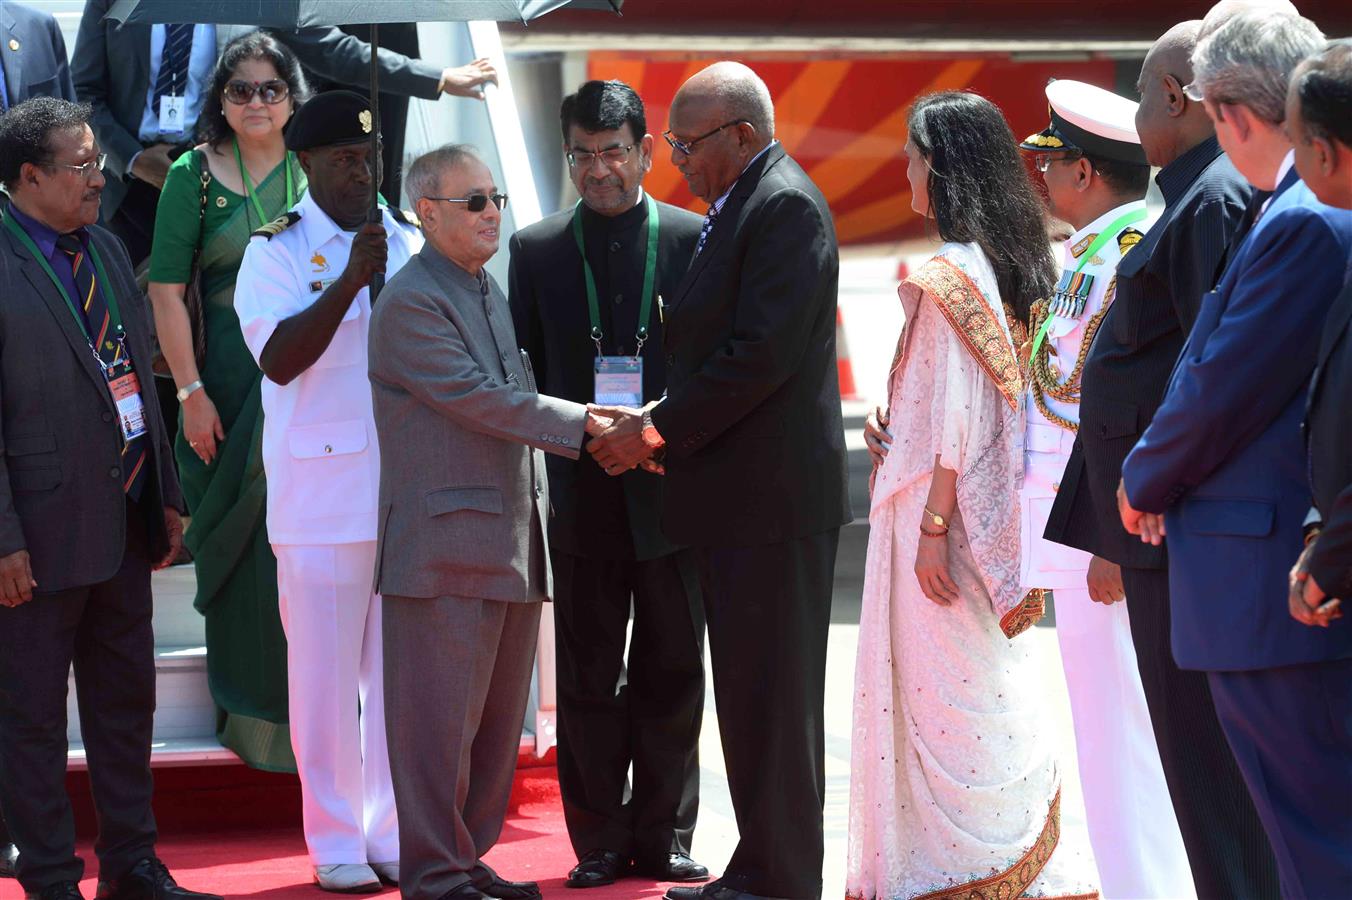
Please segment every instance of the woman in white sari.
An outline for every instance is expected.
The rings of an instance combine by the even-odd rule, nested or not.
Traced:
[[[1066,841],[1059,831],[1059,776],[1045,737],[1047,688],[1037,683],[1030,645],[1015,638],[1042,617],[1042,598],[1020,590],[1021,379],[1016,350],[1026,339],[1027,308],[1054,286],[1044,212],[999,109],[977,94],[952,92],[922,97],[911,111],[906,149],[914,210],[933,222],[947,244],[898,288],[906,318],[890,378],[889,446],[869,435],[874,464],[868,553],[856,672],[847,892],[861,900],[1064,898],[1097,898],[1095,871],[1086,841]]]

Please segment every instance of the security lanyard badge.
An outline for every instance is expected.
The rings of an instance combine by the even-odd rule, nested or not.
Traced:
[[[594,363],[595,403],[639,407],[643,406],[643,361],[640,355],[649,335],[648,329],[654,292],[659,226],[657,205],[650,196],[645,195],[648,215],[644,275],[634,356],[606,356],[603,351],[598,299],[594,275],[586,257],[580,200],[575,208],[572,229],[582,260],[590,324],[590,338],[597,349]]]

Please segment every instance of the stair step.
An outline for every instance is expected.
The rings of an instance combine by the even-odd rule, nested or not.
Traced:
[[[155,572],[152,576],[152,587],[154,602],[153,626],[156,646],[173,646],[180,647],[205,644],[205,620],[193,605],[196,592],[195,570],[191,564],[171,567]]]
[[[151,768],[216,765],[242,765],[240,759],[232,752],[224,748],[210,735],[203,737],[188,737],[165,739],[156,738],[152,743]],[[74,739],[69,743],[68,770],[87,770],[87,760],[83,743]]]
[[[154,735],[156,741],[189,740],[209,740],[215,744],[215,707],[209,692],[206,674],[206,647],[200,644],[185,646],[156,646],[155,651],[156,679],[156,705]],[[73,672],[68,683],[67,721],[68,741],[73,745],[81,741],[77,692]]]

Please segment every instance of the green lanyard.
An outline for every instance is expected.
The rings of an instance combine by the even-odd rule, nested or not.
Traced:
[[[31,253],[44,270],[63,298],[74,319],[98,358],[98,353],[84,317],[80,312],[65,287],[35,243],[23,228],[10,216],[4,216],[3,220],[5,225]],[[120,336],[124,333],[118,302],[96,246],[91,238],[88,243],[88,249],[98,275],[99,286],[107,302],[111,327]]]
[[[645,194],[648,216],[644,276],[639,321],[636,336],[635,358],[640,356],[647,337],[652,303],[657,256],[659,222],[657,205],[650,195]],[[596,345],[598,357],[603,355],[601,343],[603,333],[600,324],[599,307],[594,276],[586,256],[582,225],[581,200],[575,206],[572,229],[582,259],[591,328],[590,337]]]
[[[1077,276],[1097,252],[1111,240],[1115,239],[1127,226],[1143,220],[1148,216],[1148,209],[1138,208],[1127,212],[1115,219],[1099,234],[1082,255],[1074,272]],[[1030,359],[1036,358],[1039,349],[1045,339],[1054,318],[1049,309],[1047,317],[1038,331],[1031,350]]]
[[[272,221],[265,213],[261,203],[256,194],[250,178],[244,166],[237,139],[233,141],[235,155],[241,176],[248,198],[252,203],[259,218],[260,226]],[[292,168],[293,154],[288,150],[284,158],[287,204],[283,212],[296,204],[294,189]]]

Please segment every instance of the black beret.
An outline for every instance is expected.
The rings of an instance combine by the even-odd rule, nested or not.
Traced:
[[[294,151],[309,150],[319,147],[357,143],[370,140],[374,124],[368,99],[360,94],[343,90],[334,90],[317,94],[301,106],[294,115],[286,131],[285,142],[287,149]]]

